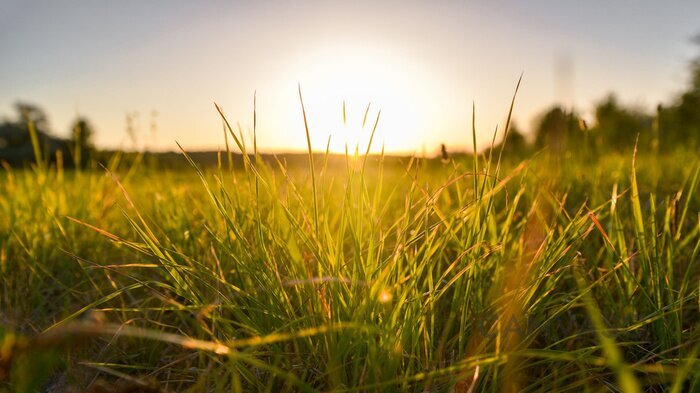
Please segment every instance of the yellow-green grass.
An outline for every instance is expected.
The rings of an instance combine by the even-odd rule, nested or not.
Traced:
[[[66,171],[43,162],[31,169],[0,171],[0,373],[2,390],[35,391],[60,374],[75,387],[84,388],[96,377],[153,377],[168,391],[562,391],[700,390],[700,365],[695,362],[700,336],[698,253],[700,249],[698,155],[682,148],[670,153],[590,153],[553,156],[544,151],[523,160],[499,155],[459,156],[446,163],[436,159],[312,154],[306,166],[286,166],[282,156],[275,162],[259,158],[256,145],[240,166],[224,151],[219,167],[176,172],[155,171],[146,165],[120,163],[118,156],[102,170]],[[233,131],[227,137],[245,149]]]

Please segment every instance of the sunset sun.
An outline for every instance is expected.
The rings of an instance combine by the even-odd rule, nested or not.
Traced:
[[[337,42],[331,45],[316,47],[291,61],[286,75],[296,75],[301,88],[310,126],[312,142],[315,150],[325,150],[326,146],[334,153],[354,152],[356,148],[361,152],[366,152],[375,123],[377,127],[370,149],[372,153],[380,152],[383,146],[393,152],[415,152],[426,140],[424,131],[430,129],[429,118],[434,117],[435,107],[431,104],[436,94],[431,87],[431,76],[421,69],[421,65],[379,47],[365,44]],[[290,121],[298,121],[298,114],[291,114]],[[381,110],[381,115],[377,124],[377,118]],[[284,82],[290,85],[291,79]],[[285,84],[276,82],[277,86]]]

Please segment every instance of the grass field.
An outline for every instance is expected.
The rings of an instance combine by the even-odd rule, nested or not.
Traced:
[[[680,148],[672,152],[634,151],[624,153],[573,152],[556,157],[543,150],[528,158],[458,155],[449,160],[355,155],[346,156],[310,155],[306,167],[261,159],[252,148],[241,166],[224,151],[219,167],[159,172],[145,165],[120,163],[118,156],[103,170],[69,171],[40,162],[31,169],[0,171],[0,379],[0,389],[29,392],[49,388],[59,391],[156,391],[155,384],[165,391],[452,391],[456,392],[649,391],[696,391],[700,389],[699,271],[697,265],[700,248],[700,163],[696,152]]]

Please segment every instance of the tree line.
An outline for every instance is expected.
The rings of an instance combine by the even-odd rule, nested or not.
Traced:
[[[512,126],[505,139],[496,148],[504,147],[505,154],[517,156],[544,149],[554,154],[583,149],[596,151],[615,150],[621,151],[633,148],[638,140],[639,148],[657,151],[670,150],[679,146],[695,149],[700,147],[700,55],[690,63],[690,81],[685,90],[666,105],[659,104],[653,114],[622,105],[612,93],[595,105],[593,124],[588,125],[576,110],[557,105],[550,108],[539,117],[534,128],[534,138],[529,142],[516,126]],[[15,105],[16,118],[0,122],[0,161],[16,166],[33,162],[39,154],[43,162],[55,162],[59,160],[66,166],[85,167],[97,153],[93,142],[94,130],[87,118],[77,117],[72,125],[67,139],[55,137],[51,132],[46,114],[39,106],[18,101]],[[448,155],[446,147],[442,144],[441,153],[444,160]],[[700,35],[694,40],[700,46]]]
[[[50,129],[47,114],[39,107],[30,103],[18,102],[14,105],[16,118],[3,121],[0,125],[0,161],[4,161],[13,166],[20,166],[38,160],[37,154],[42,162],[54,162],[61,161],[62,165],[69,167],[84,167],[89,163],[95,150],[93,140],[94,130],[90,122],[84,117],[78,116],[72,124],[69,138],[65,139],[54,136]]]
[[[648,113],[636,108],[626,107],[622,105],[614,94],[610,94],[596,105],[593,115],[593,124],[589,125],[577,111],[556,105],[545,111],[538,119],[534,127],[534,139],[530,144],[516,126],[512,127],[507,136],[505,147],[506,151],[517,154],[526,151],[546,149],[553,154],[585,148],[597,151],[606,150],[614,150],[621,151],[633,148],[637,139],[640,148],[647,148],[657,151],[669,150],[681,146],[688,148],[700,148],[700,55],[690,63],[690,81],[685,90],[666,105],[659,104],[653,113]],[[700,35],[695,40],[700,46]]]

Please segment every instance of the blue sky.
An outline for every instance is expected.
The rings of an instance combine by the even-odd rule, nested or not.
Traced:
[[[314,146],[324,149],[330,134],[334,151],[366,142],[368,131],[359,125],[367,103],[371,101],[370,117],[382,110],[377,139],[390,153],[429,150],[444,142],[454,150],[470,148],[471,103],[476,103],[479,138],[483,144],[497,125],[502,123],[519,74],[524,75],[514,114],[521,128],[529,131],[534,116],[556,101],[574,107],[588,116],[595,102],[614,90],[625,104],[651,108],[674,97],[686,83],[688,62],[697,52],[689,39],[700,32],[700,2],[621,1],[617,2],[530,1],[526,2],[418,1],[288,1],[21,1],[0,1],[0,116],[11,116],[15,100],[32,101],[47,110],[54,133],[65,136],[76,114],[86,115],[94,124],[100,146],[173,150],[176,140],[191,150],[222,147],[221,123],[212,102],[220,103],[233,123],[239,123],[246,136],[252,126],[253,93],[257,90],[259,143],[266,151],[297,151],[306,147],[296,84],[301,83],[312,128]],[[135,114],[139,139],[135,145],[126,137],[126,114]],[[342,124],[342,100],[348,105],[348,124]],[[150,123],[157,123],[157,134],[151,135]]]

